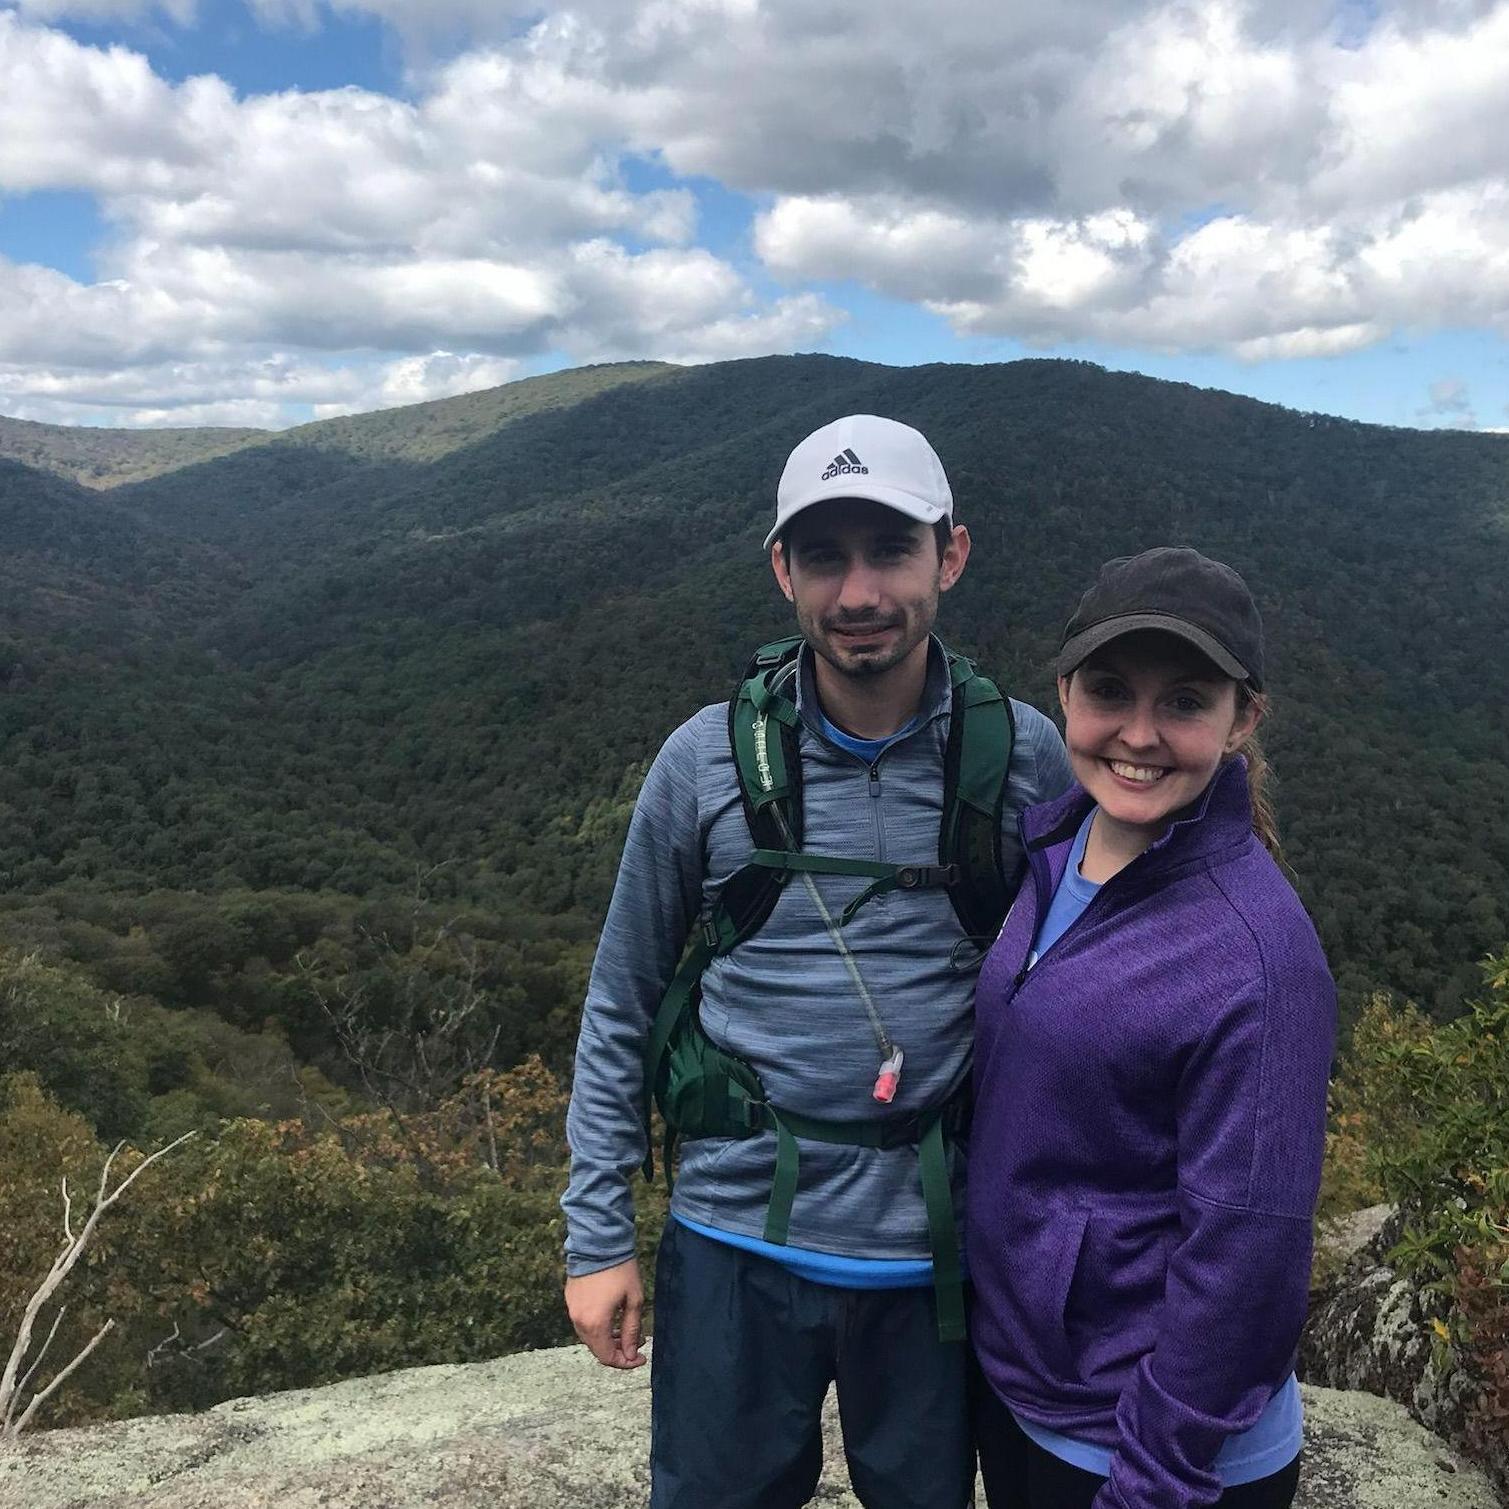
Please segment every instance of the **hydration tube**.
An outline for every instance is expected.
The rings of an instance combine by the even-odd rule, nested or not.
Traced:
[[[891,1038],[838,924],[824,902],[811,873],[802,870],[801,878],[829,936],[843,961],[867,1014],[881,1058],[872,1095],[879,1102],[889,1105],[897,1092],[905,1053]],[[773,780],[767,755],[768,717],[762,712],[757,714],[753,727],[759,778],[766,792],[772,788]],[[776,803],[771,808],[783,840],[790,853],[802,852],[784,813]],[[778,678],[782,683],[796,675],[797,662],[793,660]]]
[[[897,1091],[904,1057],[903,1050],[891,1038],[838,924],[823,900],[811,872],[801,871],[801,878],[818,913],[853,982],[867,1015],[882,1059],[872,1096],[882,1103],[891,1103]],[[801,852],[784,814],[777,805],[771,806],[783,838],[791,852]]]

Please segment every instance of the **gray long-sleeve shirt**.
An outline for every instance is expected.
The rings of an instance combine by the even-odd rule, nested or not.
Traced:
[[[573,1159],[565,1196],[567,1271],[577,1277],[625,1261],[635,1253],[631,1180],[644,1158],[643,1056],[654,1016],[696,916],[752,851],[727,734],[727,704],[703,708],[669,737],[649,771],[636,806],[584,1003],[567,1129]],[[750,1061],[773,1104],[798,1114],[841,1120],[876,1116],[872,1092],[879,1060],[874,1034],[851,979],[804,886],[790,885],[759,932],[710,965],[702,977],[701,1023],[714,1043]],[[936,863],[951,703],[945,662],[934,641],[918,725],[870,766],[821,735],[810,657],[804,649],[798,681],[805,851],[888,862]],[[866,903],[843,932],[892,1039],[906,1050],[900,1092],[884,1114],[906,1116],[940,1102],[968,1071],[975,972],[955,961],[964,931],[944,890],[892,892]],[[859,1258],[926,1258],[929,1244],[915,1148],[870,1149],[805,1141],[789,1237],[793,1245]],[[774,1135],[684,1142],[672,1210],[690,1219],[732,1233],[760,1236],[774,1172]],[[1044,714],[1012,699],[1016,731],[1002,818],[1002,854],[1009,873],[1020,856],[1016,819],[1021,808],[1060,795],[1072,779],[1061,738]],[[868,882],[860,878],[817,876],[816,884],[834,915]]]

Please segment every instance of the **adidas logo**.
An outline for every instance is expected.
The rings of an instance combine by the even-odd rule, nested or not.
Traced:
[[[862,464],[859,458],[852,449],[848,449],[835,456],[819,480],[826,481],[845,474],[868,474],[869,468]]]

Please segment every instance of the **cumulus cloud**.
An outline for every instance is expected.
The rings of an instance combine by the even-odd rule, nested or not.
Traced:
[[[520,374],[518,361],[438,351],[423,355],[332,366],[283,353],[103,370],[84,368],[45,369],[0,364],[0,410],[17,417],[47,422],[94,422],[130,426],[224,425],[280,428],[306,412],[321,418],[443,398],[505,383]]]
[[[161,13],[180,25],[192,25],[197,13],[196,0],[8,0],[8,6],[21,16],[41,22],[76,21],[99,23],[115,21],[133,21]]]
[[[967,333],[1015,336],[1044,343],[1084,338],[1174,350],[1221,348],[1249,360],[1330,355],[1372,344],[1402,325],[1462,323],[1509,328],[1509,184],[1420,196],[1405,204],[1308,225],[1225,213],[1176,235],[1124,207],[1077,219],[970,219],[893,200],[783,199],[759,219],[756,245],[769,266],[789,277],[859,276],[892,296],[925,303]]]
[[[1342,13],[1328,0],[1072,0],[1047,8],[986,0],[563,0],[247,0],[266,25],[309,28],[351,14],[375,17],[416,43],[406,98],[353,89],[243,97],[214,77],[171,84],[128,49],[86,47],[25,17],[148,9],[136,0],[0,0],[0,192],[72,187],[97,195],[113,230],[93,286],[41,269],[9,269],[0,283],[0,362],[49,368],[227,362],[238,352],[357,353],[362,362],[425,358],[439,349],[490,362],[653,355],[697,359],[823,344],[842,316],[810,285],[848,279],[939,312],[958,332],[1048,344],[1088,340],[1270,360],[1355,351],[1399,328],[1468,323],[1509,330],[1509,0],[1398,0]],[[701,249],[694,184],[701,176],[754,200],[753,251],[785,288],[759,295],[734,259]]]
[[[1467,413],[1472,410],[1467,385],[1461,379],[1447,378],[1430,383],[1428,391],[1432,411],[1438,413]]]
[[[1416,411],[1416,417],[1426,424],[1436,427],[1470,430],[1476,430],[1480,427],[1468,385],[1464,380],[1453,376],[1432,381],[1427,387],[1427,402]]]
[[[972,0],[939,8],[933,1],[783,0],[577,0],[519,33],[527,7],[503,2],[482,15],[465,0],[331,0],[332,9],[362,9],[412,32],[426,16],[490,42],[439,71],[436,101],[485,139],[519,141],[518,97],[572,141],[616,139],[686,175],[702,174],[768,200],[754,236],[765,265],[790,282],[848,277],[943,313],[962,334],[1008,335],[1044,343],[1093,338],[1173,350],[1218,348],[1252,360],[1334,354],[1371,344],[1396,327],[1468,319],[1504,329],[1509,315],[1509,179],[1499,143],[1509,138],[1509,3],[1409,0],[1345,20],[1332,5],[1303,0],[1208,0],[1197,6],[1148,0],[1089,0],[1036,10]]]
[[[95,254],[101,280],[85,284],[47,267],[0,265],[0,363],[12,374],[141,369],[165,385],[155,406],[138,393],[139,413],[211,401],[186,386],[238,351],[246,353],[246,393],[262,387],[255,353],[274,348],[310,353],[405,354],[430,366],[401,368],[352,397],[337,385],[304,398],[322,412],[435,392],[434,352],[442,347],[479,372],[513,374],[520,360],[556,351],[579,357],[748,355],[821,340],[842,315],[813,294],[758,300],[731,264],[695,246],[696,197],[683,187],[631,188],[625,180],[623,137],[610,111],[594,111],[594,89],[565,75],[554,39],[525,38],[518,56],[470,55],[444,68],[412,102],[355,89],[242,97],[214,76],[170,84],[130,49],[96,47],[0,13],[0,193],[64,187],[97,195],[113,232]],[[300,395],[281,378],[278,394],[245,398],[259,415]],[[61,389],[25,402],[66,403]]]
[[[824,193],[780,192],[755,226],[756,246],[769,267],[791,280],[856,276],[893,297],[924,303],[966,334],[1007,335],[1045,344],[1089,338],[1168,350],[1219,349],[1253,360],[1334,354],[1375,343],[1400,325],[1479,323],[1509,333],[1509,180],[1499,142],[1509,138],[1509,5],[1463,7],[1452,15],[1386,17],[1356,46],[1346,46],[1302,6],[1291,7],[1284,27],[1255,10],[1220,0],[1201,7],[1152,7],[1112,28],[1077,74],[1064,76],[997,184],[994,202],[963,182],[929,181],[898,171],[881,193],[850,182]]]

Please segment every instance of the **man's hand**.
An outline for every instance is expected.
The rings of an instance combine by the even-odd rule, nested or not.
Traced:
[[[628,1370],[642,1365],[648,1360],[640,1351],[644,1301],[643,1288],[637,1260],[631,1259],[617,1266],[565,1281],[565,1302],[576,1333],[603,1366]]]

